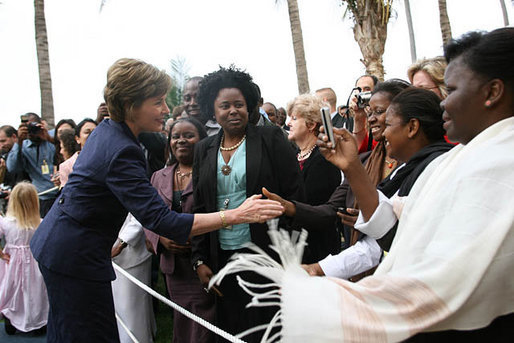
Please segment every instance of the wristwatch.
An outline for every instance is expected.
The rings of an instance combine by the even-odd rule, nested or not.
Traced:
[[[198,261],[194,262],[193,266],[193,270],[196,272],[199,266],[204,264],[204,261],[202,260],[196,260]]]

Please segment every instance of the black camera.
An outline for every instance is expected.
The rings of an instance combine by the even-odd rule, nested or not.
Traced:
[[[356,95],[357,99],[357,104],[358,108],[362,109],[368,106],[371,96],[372,98],[372,94],[369,90],[368,92],[360,92],[360,93]]]
[[[37,135],[41,130],[41,126],[40,128],[39,123],[35,122],[31,122],[27,124],[28,133],[32,135]]]

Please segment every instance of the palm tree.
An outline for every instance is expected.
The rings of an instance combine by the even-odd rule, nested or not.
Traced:
[[[346,5],[345,17],[350,12],[354,23],[353,30],[355,39],[358,44],[363,56],[361,62],[365,65],[367,74],[374,75],[383,81],[384,73],[383,60],[382,58],[387,37],[387,27],[389,19],[391,15],[391,7],[393,0],[342,0],[343,5]]]
[[[303,41],[303,37],[298,7],[297,0],[287,0],[288,4],[288,8],[290,23],[296,67],[297,79],[299,94],[308,93],[310,90],[304,48]]]
[[[504,0],[500,0],[500,4],[502,9],[503,18],[505,27],[506,26],[509,26],[509,21],[507,13],[506,5]]]
[[[34,0],[35,12],[35,31],[36,47],[39,71],[39,75],[41,96],[41,115],[42,119],[46,120],[50,128],[54,128],[54,114],[52,88],[52,83],[50,70],[49,53],[44,6],[44,0]]]
[[[440,16],[440,27],[442,36],[443,44],[444,45],[446,45],[452,38],[451,26],[450,23],[447,11],[446,0],[438,0]]]
[[[411,55],[411,59],[413,63],[417,60],[416,51],[415,39],[413,27],[412,18],[410,7],[410,1],[408,0],[403,0],[405,1],[405,5],[406,17],[408,26],[410,45]]]

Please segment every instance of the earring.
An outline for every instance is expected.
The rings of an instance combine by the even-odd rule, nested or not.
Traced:
[[[490,107],[491,106],[491,102],[492,101],[488,100],[485,102],[485,107]]]

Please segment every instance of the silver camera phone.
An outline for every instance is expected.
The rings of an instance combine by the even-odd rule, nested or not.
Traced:
[[[332,121],[331,117],[330,110],[328,107],[324,107],[320,109],[321,113],[321,117],[325,133],[328,137],[330,143],[331,142],[332,143],[332,147],[335,148],[335,140],[333,130]]]

